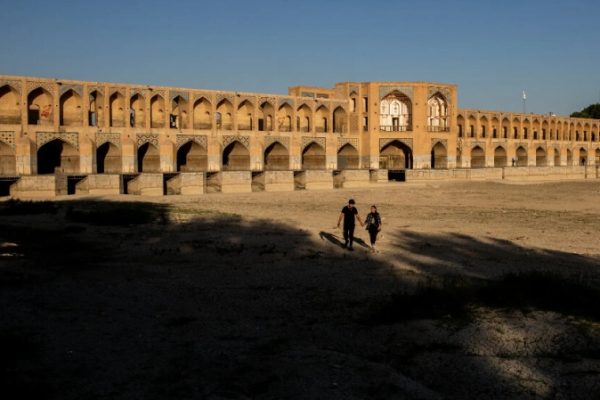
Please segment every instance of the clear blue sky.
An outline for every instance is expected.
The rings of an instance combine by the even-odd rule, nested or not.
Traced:
[[[108,0],[96,2],[56,0],[52,1],[0,0],[0,73],[77,79],[276,93],[286,93],[287,87],[300,84],[330,86],[339,81],[414,80],[447,82],[459,84],[459,107],[521,111],[521,91],[527,89],[529,112],[568,114],[600,99],[600,0],[546,1],[434,1],[324,0],[202,1]]]

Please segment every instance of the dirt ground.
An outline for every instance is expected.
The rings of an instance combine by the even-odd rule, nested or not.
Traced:
[[[424,184],[406,183],[379,185],[368,188],[282,193],[214,194],[195,197],[144,198],[129,196],[97,198],[68,198],[42,203],[0,201],[0,378],[4,387],[25,396],[54,399],[280,399],[595,398],[600,390],[600,183],[517,184],[469,182]],[[367,232],[359,228],[354,252],[341,248],[341,231],[335,227],[339,213],[349,198],[354,198],[363,220],[371,204],[376,204],[384,220],[377,255],[369,254]]]

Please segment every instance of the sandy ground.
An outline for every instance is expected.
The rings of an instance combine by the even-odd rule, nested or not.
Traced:
[[[596,301],[600,301],[600,184],[587,182],[538,184],[472,183],[392,184],[362,189],[281,193],[217,194],[194,197],[143,198],[127,196],[63,200],[50,212],[4,212],[0,217],[0,306],[0,345],[4,385],[26,395],[59,399],[131,398],[285,399],[496,398],[593,398],[600,390],[600,317]],[[384,221],[377,255],[369,254],[367,232],[357,227],[358,242],[353,253],[340,248],[341,231],[335,228],[340,209],[352,197],[363,219],[371,204],[377,204]],[[141,210],[152,214],[151,222],[131,220],[125,225],[108,212],[104,218],[96,205],[108,203],[125,216]],[[510,273],[526,277],[516,283],[504,281]]]

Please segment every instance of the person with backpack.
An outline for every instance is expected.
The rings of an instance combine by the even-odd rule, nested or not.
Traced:
[[[347,206],[344,206],[338,219],[337,227],[339,228],[341,223],[342,219],[344,220],[343,231],[343,235],[345,242],[343,246],[349,250],[353,250],[353,246],[355,223],[355,218],[363,227],[364,225],[359,216],[357,208],[355,207],[355,203],[354,199],[350,199]]]
[[[375,245],[378,233],[380,232],[382,227],[382,223],[380,215],[377,210],[377,206],[373,205],[371,207],[371,212],[367,216],[365,222],[366,228],[369,233],[370,238],[371,250],[374,254],[377,251]]]

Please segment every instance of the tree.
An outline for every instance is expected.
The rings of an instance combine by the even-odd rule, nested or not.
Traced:
[[[596,103],[588,106],[582,110],[580,111],[575,112],[570,115],[571,117],[582,118],[589,118],[600,119],[600,103]]]

